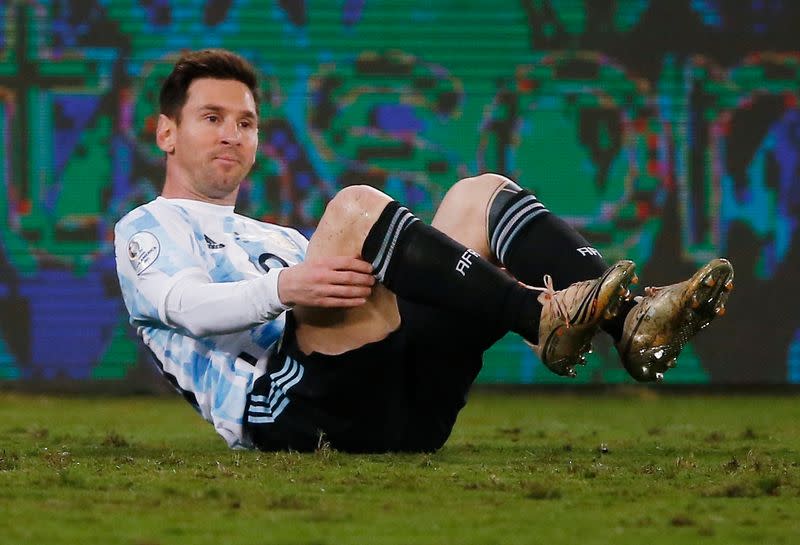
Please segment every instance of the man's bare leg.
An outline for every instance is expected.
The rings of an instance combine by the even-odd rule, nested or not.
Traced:
[[[605,319],[600,325],[614,340],[624,366],[635,379],[641,381],[660,381],[666,371],[675,365],[675,360],[688,340],[705,327],[717,316],[724,314],[725,304],[733,285],[733,267],[726,259],[714,259],[698,270],[689,280],[661,288],[646,289],[643,297],[610,305]],[[478,230],[479,222],[471,221],[470,225],[474,230],[473,241],[485,235],[490,241],[490,258],[501,261],[516,278],[527,283],[538,283],[544,274],[552,275],[557,289],[569,290],[568,286],[591,285],[590,280],[601,275],[606,267],[596,250],[582,237],[558,218],[549,213],[534,195],[524,191],[510,180],[493,174],[486,174],[465,180],[454,186],[452,193],[496,186],[491,180],[500,180],[501,184],[488,202],[483,231]],[[443,221],[433,223],[452,236],[460,236],[459,207],[444,207]],[[556,372],[569,371],[570,366],[548,366]],[[493,202],[501,190],[504,197]],[[479,203],[481,198],[469,197]]]
[[[553,282],[561,291],[542,294],[540,301],[543,306],[538,343],[530,343],[544,364],[557,374],[574,376],[576,365],[584,362],[582,355],[588,349],[590,340],[604,319],[617,313],[627,293],[627,286],[633,279],[633,262],[623,261],[608,269],[599,257],[590,255],[589,259],[565,259],[571,250],[577,256],[591,248],[588,243],[558,219],[554,228],[550,214],[535,197],[504,176],[488,173],[461,180],[450,189],[437,213],[433,226],[480,253],[490,261],[500,266],[500,255],[509,255],[508,248],[514,248],[517,253],[508,274],[528,284],[542,286],[545,275],[554,277]],[[544,219],[544,233],[548,243],[556,244],[561,255],[555,257],[548,247],[531,244],[528,236],[518,240],[509,235],[530,227],[537,216]],[[565,326],[571,328],[567,336]]]
[[[326,354],[339,354],[384,338],[399,326],[400,318],[395,295],[381,284],[376,284],[366,304],[350,309],[332,309],[297,307],[294,311],[298,321],[297,333],[298,345],[307,354],[314,351]],[[309,244],[307,260],[338,256],[360,257],[365,239],[391,198],[376,189],[366,186],[351,186],[341,191],[329,204]],[[433,220],[432,225],[459,243],[491,261],[486,228],[486,212],[493,195],[509,179],[495,175],[482,175],[458,181],[447,193]]]
[[[449,189],[438,209],[431,225],[462,244],[475,251],[491,262],[496,263],[489,246],[489,240],[487,228],[487,216],[490,205],[498,190],[511,181],[503,176],[488,173],[460,180]]]
[[[294,311],[298,323],[296,331],[298,346],[305,353],[317,352],[331,355],[340,354],[382,339],[399,326],[400,319],[395,296],[383,286],[376,283],[366,303],[355,308],[337,309],[313,307],[296,307]],[[360,258],[361,250],[365,239],[383,209],[392,198],[369,186],[351,186],[342,190],[330,201],[316,230],[310,240],[307,252],[307,262],[324,257],[348,256]]]
[[[412,293],[399,293],[409,299],[450,308],[453,303],[465,305],[462,310],[471,311],[485,303],[494,304],[495,319],[505,320],[508,315],[508,328],[525,332],[525,337],[536,340],[540,307],[536,301],[537,293],[520,288],[515,281],[495,268],[496,260],[490,247],[488,220],[489,207],[500,189],[514,183],[507,178],[493,174],[484,174],[460,180],[448,191],[433,220],[433,226],[440,234],[428,232],[414,243],[429,247],[430,254],[421,276],[416,276],[417,282],[405,283]],[[306,354],[314,351],[326,354],[339,354],[382,339],[399,326],[400,318],[395,295],[382,285],[376,284],[366,304],[354,308],[336,309],[300,306],[296,308],[298,345]],[[367,237],[392,198],[369,186],[351,186],[340,192],[329,204],[309,245],[307,261],[336,256],[360,257]],[[463,273],[459,277],[456,270],[461,253],[465,250],[479,255],[490,263],[470,265],[468,281]],[[440,291],[464,290],[462,294],[439,300],[438,295],[420,284],[430,284],[440,286]],[[517,295],[509,299],[507,295],[509,288]],[[465,282],[471,286],[455,287]],[[413,273],[413,267],[403,272]]]
[[[472,314],[504,329],[522,334],[550,370],[563,375],[575,375],[575,365],[582,362],[592,336],[603,319],[616,313],[634,275],[632,262],[621,262],[589,281],[573,283],[557,292],[549,280],[541,294],[522,285],[497,267],[496,238],[492,234],[496,222],[519,220],[519,211],[540,215],[541,204],[505,177],[490,173],[458,181],[447,193],[431,227],[423,224],[407,210],[377,190],[364,186],[346,188],[331,201],[309,246],[307,262],[332,256],[361,257],[375,267],[374,273],[383,285],[376,285],[363,305],[345,309],[300,307],[296,309],[298,347],[306,353],[340,354],[382,339],[400,326],[400,317],[394,293],[410,301],[434,306],[454,312]],[[511,198],[505,192],[501,214],[494,213],[491,205],[501,191],[511,189]],[[546,253],[534,256],[537,267],[544,261],[555,267],[561,266]],[[512,242],[507,233],[516,233],[519,229],[504,229],[499,239]],[[569,241],[579,235],[568,229],[566,235],[556,239]],[[573,270],[560,267],[565,275],[576,274]]]

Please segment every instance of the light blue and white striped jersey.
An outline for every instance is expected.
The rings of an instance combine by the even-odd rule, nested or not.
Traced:
[[[123,297],[130,316],[130,322],[161,365],[164,374],[215,428],[231,447],[250,447],[249,441],[243,434],[243,415],[247,396],[255,380],[265,372],[267,350],[282,334],[285,323],[284,314],[244,331],[198,338],[192,337],[187,331],[167,325],[165,302],[170,289],[182,278],[202,274],[213,282],[237,282],[263,275],[271,268],[293,265],[304,259],[308,241],[295,230],[261,222],[236,214],[233,206],[221,206],[199,201],[158,198],[133,210],[120,220],[115,227],[115,250],[118,275]]]

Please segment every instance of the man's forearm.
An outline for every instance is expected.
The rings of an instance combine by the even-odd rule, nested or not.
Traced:
[[[276,269],[261,277],[237,282],[214,283],[205,278],[192,276],[180,280],[167,294],[165,305],[166,318],[170,324],[184,329],[196,337],[224,334],[244,330],[275,318],[289,307],[281,303],[276,286],[281,269]]]

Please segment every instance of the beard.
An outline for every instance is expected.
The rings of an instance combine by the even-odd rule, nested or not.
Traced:
[[[201,170],[197,179],[196,185],[201,188],[206,195],[215,198],[222,198],[227,196],[236,191],[241,183],[249,172],[251,168],[246,168],[242,162],[230,164],[227,168],[221,165],[212,158],[204,166]]]

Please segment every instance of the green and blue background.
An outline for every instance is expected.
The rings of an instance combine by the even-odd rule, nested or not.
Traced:
[[[368,182],[406,203],[428,220],[445,192],[457,179],[487,170],[505,174],[535,192],[546,205],[581,230],[610,261],[626,256],[637,261],[643,286],[678,282],[711,257],[726,255],[736,266],[736,287],[725,317],[690,344],[669,379],[673,384],[776,384],[800,382],[800,245],[796,239],[800,207],[800,3],[787,0],[314,0],[93,0],[5,1],[0,7],[0,385],[114,384],[141,389],[154,380],[150,365],[127,322],[115,275],[112,244],[114,222],[125,212],[159,194],[164,160],[153,142],[159,84],[183,50],[210,47],[232,48],[253,62],[262,74],[261,152],[239,200],[238,211],[263,220],[296,226],[310,236],[327,200],[345,185]],[[564,381],[548,373],[517,338],[509,335],[488,353],[480,382],[538,384]],[[600,342],[577,382],[629,382],[608,342]]]

